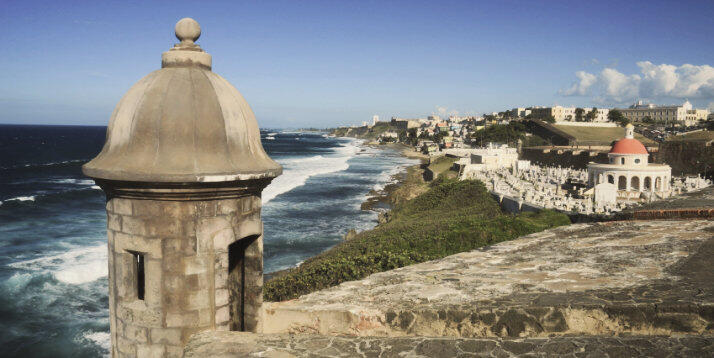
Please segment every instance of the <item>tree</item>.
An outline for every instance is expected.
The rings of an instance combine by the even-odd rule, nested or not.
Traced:
[[[654,118],[653,120],[650,116],[646,116],[642,118],[642,122],[646,124],[653,124],[655,123]]]
[[[551,123],[551,124],[556,122],[554,121],[556,121],[554,116],[550,115],[551,116],[548,116],[544,118],[543,119],[544,122]]]
[[[622,113],[622,112],[616,109],[614,109],[609,111],[608,115],[608,119],[613,122],[617,123],[623,126],[630,122],[626,118]]]
[[[593,107],[593,109],[587,113],[585,117],[587,122],[592,122],[597,118],[598,112],[598,111],[596,107]]]
[[[576,122],[582,122],[583,120],[584,109],[579,107],[575,109],[575,118]]]

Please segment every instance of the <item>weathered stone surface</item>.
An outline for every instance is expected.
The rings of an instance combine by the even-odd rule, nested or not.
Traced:
[[[714,354],[714,336],[693,336],[671,337],[655,336],[599,337],[594,336],[514,339],[488,338],[391,337],[346,337],[303,335],[265,335],[237,332],[204,332],[192,336],[185,348],[185,357],[350,357],[502,357],[525,356],[558,357],[652,357],[665,356],[708,357]]]
[[[370,276],[364,280],[349,282],[290,301],[265,304],[264,333],[308,333],[367,336],[542,337],[557,335],[610,335],[627,334],[654,335],[714,333],[714,220],[687,221],[628,221],[574,225],[553,229],[489,247]]]

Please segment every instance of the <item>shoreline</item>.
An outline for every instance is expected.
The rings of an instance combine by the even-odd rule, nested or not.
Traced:
[[[389,180],[382,189],[378,190],[371,189],[366,195],[365,199],[360,206],[360,210],[376,212],[378,216],[375,225],[365,230],[357,232],[354,228],[349,228],[346,234],[342,236],[344,242],[363,231],[374,229],[384,222],[395,205],[411,199],[426,191],[426,183],[423,179],[424,166],[429,156],[415,152],[409,147],[402,144],[391,143],[387,144],[378,144],[374,142],[363,141],[358,147],[370,147],[382,150],[389,148],[394,150],[404,157],[412,159],[420,159],[419,163],[406,166],[397,173],[392,175]],[[305,261],[320,255],[320,253],[300,262],[295,266],[263,274],[265,282],[283,275],[293,269],[297,268]],[[343,137],[341,138],[360,139],[352,137]],[[322,251],[330,250],[329,246]]]
[[[364,145],[383,150],[387,148],[398,151],[402,156],[412,159],[417,159],[421,162],[413,165],[409,165],[390,177],[389,183],[379,190],[370,190],[366,199],[361,205],[361,210],[370,210],[378,213],[378,222],[375,227],[384,222],[385,218],[392,209],[397,205],[413,198],[426,191],[426,183],[423,178],[425,164],[427,164],[428,156],[414,151],[409,147],[402,144],[388,143],[390,144],[383,144],[365,143]]]

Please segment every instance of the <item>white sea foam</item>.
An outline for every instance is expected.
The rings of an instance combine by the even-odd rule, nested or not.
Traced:
[[[273,136],[269,136],[264,138],[267,140],[275,140],[275,137]]]
[[[94,180],[88,179],[72,179],[68,178],[66,179],[58,179],[51,181],[56,183],[71,184],[85,185],[89,186],[94,185]]]
[[[110,333],[106,332],[86,331],[82,336],[83,338],[96,344],[109,352],[111,349],[111,344]]]
[[[107,276],[107,248],[105,243],[100,245],[76,248],[59,254],[13,263],[8,266],[33,272],[49,272],[58,280],[64,283],[71,284],[80,284],[94,281],[100,278]]]
[[[19,196],[13,198],[7,199],[4,201],[35,201],[35,196]]]
[[[91,188],[92,189],[101,190],[101,187],[100,187],[96,185],[92,185]]]
[[[313,157],[278,160],[285,170],[282,175],[273,180],[271,184],[263,191],[262,199],[264,205],[279,195],[290,191],[305,184],[310,177],[317,175],[322,175],[346,170],[350,165],[346,162],[358,152],[357,141],[352,141],[344,146],[337,148],[334,154],[313,156]]]

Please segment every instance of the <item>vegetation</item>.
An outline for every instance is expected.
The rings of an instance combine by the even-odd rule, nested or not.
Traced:
[[[433,173],[434,178],[437,178],[441,176],[452,179],[457,177],[458,173],[450,170],[458,159],[452,157],[442,156],[437,158],[436,158],[431,162],[427,168],[429,170]]]
[[[596,119],[598,114],[598,110],[597,107],[593,107],[591,111],[588,112],[585,116],[586,121],[588,122],[592,122]]]
[[[556,125],[554,126],[570,135],[574,136],[579,144],[596,145],[610,145],[613,141],[618,140],[624,137],[624,130],[619,127],[584,127],[561,125]],[[651,145],[655,143],[653,141],[635,132],[635,138],[639,140],[646,145]]]
[[[480,181],[457,181],[440,178],[424,193],[411,200],[396,206],[389,216],[389,220],[373,229],[362,233],[313,258],[307,260],[298,267],[275,277],[266,283],[264,289],[265,299],[269,301],[292,299],[304,294],[336,285],[346,281],[361,279],[371,274],[425,261],[437,259],[557,226],[569,224],[567,216],[551,211],[543,211],[536,213],[524,213],[515,216],[503,213]]]
[[[577,122],[581,122],[583,121],[583,117],[584,109],[579,107],[575,109],[575,121]]]
[[[608,119],[613,122],[617,123],[621,126],[626,126],[626,125],[631,122],[622,114],[622,112],[616,109],[613,109],[608,112]]]

